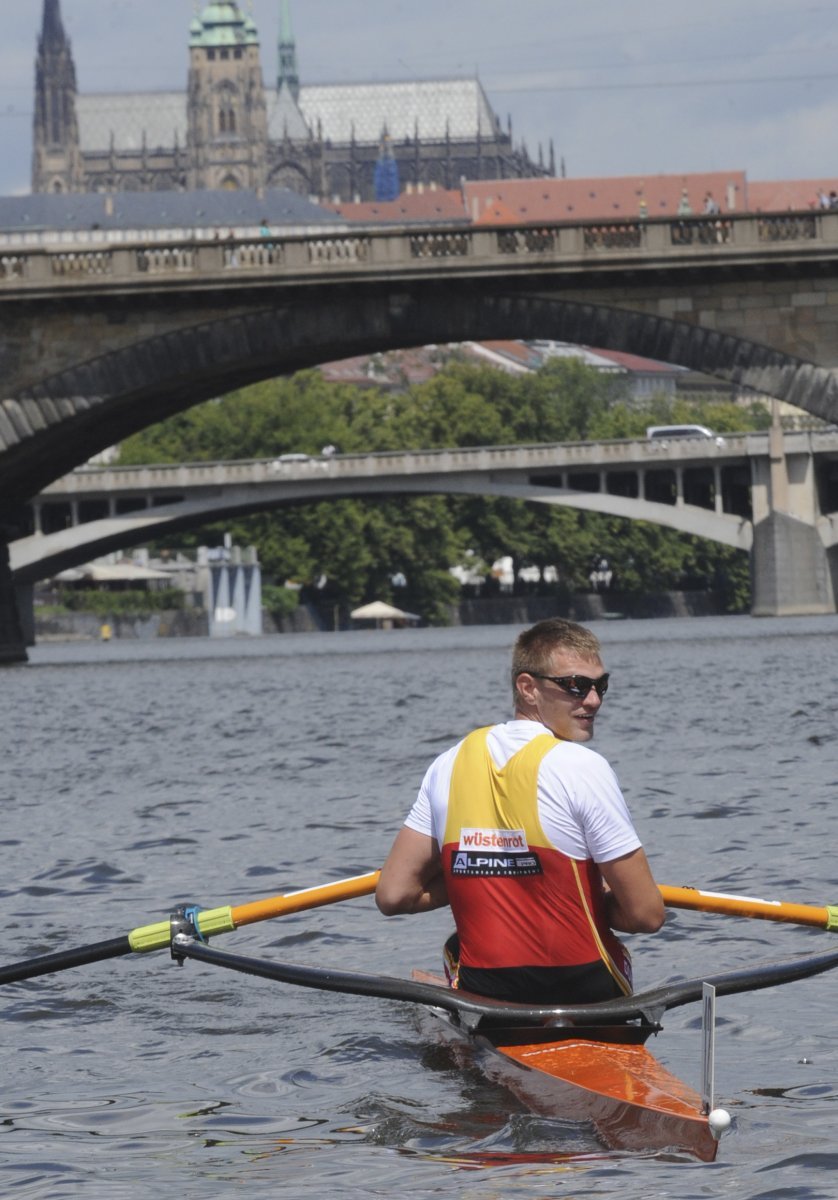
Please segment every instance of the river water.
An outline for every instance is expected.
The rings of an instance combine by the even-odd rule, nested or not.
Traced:
[[[838,973],[718,1002],[716,1091],[735,1119],[714,1163],[603,1152],[585,1126],[533,1117],[508,1093],[438,1046],[409,1005],[300,990],[190,962],[180,968],[161,952],[120,958],[1,989],[0,1194],[33,1198],[260,1197],[720,1197],[837,1197]],[[249,641],[196,640],[39,645],[28,664],[0,673],[5,746],[0,795],[2,861],[0,963],[101,940],[165,917],[177,903],[235,904],[357,874],[379,866],[431,758],[469,728],[507,715],[507,663],[515,626],[280,636]],[[820,905],[838,899],[832,819],[838,798],[838,617],[757,620],[739,617],[597,623],[612,683],[594,744],[616,767],[658,881]],[[405,977],[415,965],[436,968],[450,920],[444,912],[385,920],[365,898],[239,930],[216,943],[239,953]],[[829,944],[818,930],[672,911],[661,934],[631,938],[637,986],[808,954]],[[670,1068],[697,1087],[700,1075],[700,1010],[693,1005],[671,1012],[651,1048]]]

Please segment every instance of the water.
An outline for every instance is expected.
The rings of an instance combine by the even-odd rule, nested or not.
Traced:
[[[735,1117],[716,1164],[603,1152],[585,1126],[540,1119],[436,1043],[409,1005],[303,991],[190,963],[181,969],[162,952],[112,960],[2,989],[2,1098],[0,1102],[0,1193],[33,1198],[250,1197],[542,1197],[547,1196],[838,1197],[834,1132],[838,1098],[837,974],[719,1001],[717,1095]],[[0,963],[101,940],[164,917],[176,903],[234,904],[356,874],[379,866],[432,756],[469,728],[507,713],[507,663],[514,627],[281,636],[246,642],[173,641],[38,645],[29,664],[0,674],[6,741],[0,795],[2,849]],[[599,623],[613,682],[594,742],[617,769],[659,881],[818,904],[837,900],[831,819],[838,793],[838,617],[762,621],[734,618]],[[406,976],[414,965],[435,967],[450,923],[445,913],[385,920],[363,899],[242,929],[216,943],[241,953]],[[828,944],[819,931],[679,911],[658,936],[631,938],[638,986],[810,953]],[[699,1008],[672,1011],[652,1050],[675,1072],[697,1086],[700,1072]]]

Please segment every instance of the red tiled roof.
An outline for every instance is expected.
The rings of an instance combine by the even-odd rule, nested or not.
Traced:
[[[647,374],[683,374],[683,368],[643,357],[631,353],[614,350],[605,350],[588,346],[596,354],[615,363],[630,372],[637,372]]]
[[[609,177],[585,179],[552,179],[465,181],[463,187],[467,212],[472,221],[482,220],[487,210],[499,205],[511,214],[514,222],[630,218],[640,216],[644,200],[648,217],[676,215],[685,187],[693,213],[702,212],[705,195],[710,191],[723,211],[746,211],[748,206],[748,187],[744,171],[728,171],[671,175]]]
[[[322,203],[321,207],[342,217],[346,220],[364,222],[391,221],[395,222],[441,220],[449,221],[466,219],[462,195],[459,190],[425,189],[421,191],[404,192],[394,201]]]
[[[520,218],[502,201],[494,201],[481,210],[478,216],[472,222],[477,225],[484,224],[519,224]]]
[[[485,341],[464,343],[449,347],[421,347],[390,351],[374,356],[364,355],[321,365],[319,369],[329,382],[369,387],[402,389],[406,384],[419,384],[427,381],[452,360],[464,358],[483,365],[489,360],[502,370],[505,359],[509,371],[535,371],[547,360],[539,349],[522,341],[511,339],[494,339]],[[591,347],[579,347],[629,374],[653,374],[668,375],[683,374],[683,369],[628,353]]]
[[[508,358],[521,365],[531,369],[537,369],[542,363],[541,355],[523,342],[515,340],[490,340],[477,343],[491,352]]]
[[[676,216],[684,191],[694,214],[702,213],[706,194],[711,193],[723,212],[768,212],[799,211],[817,207],[820,193],[838,192],[838,179],[791,180],[748,182],[744,170],[649,176],[645,175],[575,179],[524,179],[462,182],[462,190],[428,189],[403,193],[396,201],[325,204],[321,206],[348,221],[368,222],[451,221],[470,221],[477,224],[509,224],[634,218],[640,216]]]
[[[800,211],[819,206],[819,196],[822,192],[828,196],[830,192],[838,192],[838,182],[834,179],[816,179],[767,182],[756,182],[749,184],[749,205],[752,212]]]

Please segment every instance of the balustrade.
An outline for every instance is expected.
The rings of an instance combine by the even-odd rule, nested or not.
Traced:
[[[746,248],[820,240],[831,247],[838,243],[838,214],[836,213],[706,214],[666,220],[618,219],[597,222],[520,225],[489,229],[467,227],[402,230],[381,229],[307,236],[232,239],[220,241],[191,240],[185,232],[182,240],[133,246],[18,249],[0,254],[0,287],[39,286],[50,278],[94,282],[104,275],[121,279],[176,273],[196,279],[219,272],[288,271],[355,265],[376,272],[415,262],[471,259],[536,256],[548,257],[558,265],[581,254],[602,257],[627,251],[677,256],[683,247],[706,248],[711,254],[716,247]]]
[[[733,240],[734,223],[731,219],[714,215],[707,218],[692,218],[675,222],[670,225],[671,241],[673,245],[711,245],[730,244]]]
[[[103,250],[54,253],[49,256],[52,274],[61,277],[76,277],[108,275],[112,273],[112,255],[110,251]]]
[[[329,263],[346,262],[359,263],[366,262],[370,256],[371,239],[368,237],[345,236],[341,237],[318,238],[308,242],[308,254],[310,263]]]
[[[468,255],[470,250],[470,234],[464,231],[451,232],[447,232],[416,234],[410,236],[410,253],[412,258],[416,259],[435,258],[464,257]]]
[[[761,242],[770,242],[815,239],[818,235],[818,225],[816,215],[804,215],[779,214],[760,217],[758,224],[758,237]]]
[[[235,269],[248,269],[279,266],[283,263],[282,246],[275,243],[258,241],[250,243],[241,243],[231,247],[225,247],[224,256],[224,267]]]
[[[554,252],[556,246],[557,230],[549,228],[525,228],[509,231],[503,230],[498,233],[498,249],[500,253],[511,254]]]
[[[136,252],[136,261],[138,270],[151,274],[156,274],[174,271],[179,272],[192,272],[195,268],[195,248],[191,246],[179,246],[150,247],[141,249]]]
[[[584,249],[599,251],[630,248],[634,249],[639,248],[643,245],[644,226],[641,222],[617,222],[584,227]]]
[[[27,259],[22,255],[5,255],[0,258],[0,279],[24,278]]]

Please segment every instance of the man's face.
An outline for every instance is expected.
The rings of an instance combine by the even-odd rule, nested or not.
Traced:
[[[585,691],[585,683],[581,683],[582,695],[573,695],[567,685],[562,686],[546,678],[528,674],[519,678],[519,688],[526,697],[532,713],[559,738],[580,743],[588,742],[593,736],[595,718],[603,700],[592,685]],[[580,683],[579,677],[597,682],[604,673],[603,664],[597,656],[592,658],[565,651],[554,651],[543,674],[565,679],[576,677],[568,686]]]

